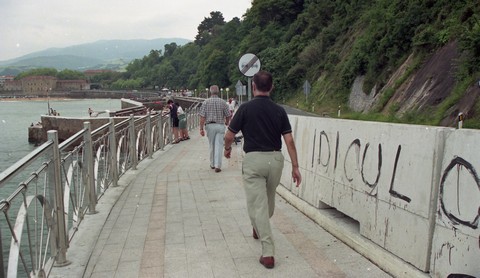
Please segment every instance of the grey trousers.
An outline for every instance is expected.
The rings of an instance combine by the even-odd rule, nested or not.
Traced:
[[[284,157],[281,152],[250,152],[245,155],[242,166],[243,182],[246,194],[247,206],[249,216],[253,227],[256,231],[262,244],[262,256],[266,257],[270,256],[274,256],[275,250],[273,237],[270,224],[270,217],[273,216],[275,205],[275,199],[276,189],[280,181],[284,163]]]
[[[222,166],[222,162],[224,142],[225,126],[224,124],[219,124],[213,123],[211,124],[207,124],[205,127],[206,132],[209,143],[210,163],[210,167],[221,168]]]

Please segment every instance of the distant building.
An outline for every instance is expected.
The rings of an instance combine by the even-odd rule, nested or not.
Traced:
[[[113,72],[112,70],[102,70],[98,69],[100,70],[85,70],[84,72],[85,76],[90,77],[100,74],[104,73]]]
[[[13,81],[15,77],[16,76],[7,75],[4,75],[0,76],[0,87],[3,87],[4,86],[6,81]]]
[[[25,77],[20,80],[15,80],[13,76],[11,77],[4,77],[2,81],[0,81],[4,84],[0,87],[0,90],[7,91],[18,91],[22,92],[27,95],[46,95],[48,91],[59,91],[82,90],[90,90],[90,83],[86,80],[59,80],[55,77],[49,76],[31,76]]]
[[[22,91],[22,82],[19,80],[6,80],[3,86],[3,90],[6,91]]]
[[[58,80],[56,84],[56,90],[89,90],[90,88],[89,83],[85,80]]]
[[[22,87],[23,92],[28,94],[29,93],[39,94],[44,93],[46,94],[47,90],[55,90],[57,82],[57,78],[56,77],[48,76],[29,76],[21,79]]]

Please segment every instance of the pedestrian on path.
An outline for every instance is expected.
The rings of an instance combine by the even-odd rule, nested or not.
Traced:
[[[178,117],[179,121],[179,140],[181,141],[190,139],[188,132],[187,123],[187,117],[186,113],[183,109],[178,102],[175,102],[175,105],[178,107],[177,112]]]
[[[262,241],[262,253],[259,262],[267,268],[274,268],[274,258],[275,248],[270,223],[270,218],[274,214],[276,189],[279,184],[284,164],[284,157],[281,151],[282,143],[281,139],[283,135],[292,164],[292,176],[297,188],[301,182],[297,153],[288,116],[283,108],[272,101],[270,94],[273,88],[272,74],[265,71],[261,71],[254,75],[252,83],[254,98],[250,101],[241,105],[236,112],[225,135],[225,144],[224,155],[227,159],[231,157],[232,144],[236,133],[242,132],[244,139],[243,149],[246,153],[242,165],[242,177],[246,195],[248,212],[253,228],[253,237]]]
[[[222,161],[222,153],[224,142],[223,142],[225,131],[225,126],[229,124],[231,116],[228,106],[225,101],[218,97],[219,87],[213,84],[210,88],[211,97],[205,100],[200,108],[200,132],[201,136],[204,136],[206,130],[209,143],[209,149],[210,165],[211,169],[215,169],[217,173],[221,171]]]
[[[169,99],[167,102],[168,107],[169,109],[170,117],[174,139],[172,143],[172,144],[176,144],[180,142],[179,135],[179,124],[178,111],[178,107],[174,104],[173,100]]]

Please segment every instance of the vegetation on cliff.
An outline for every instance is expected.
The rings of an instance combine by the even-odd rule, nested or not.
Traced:
[[[176,89],[192,88],[202,89],[213,83],[232,88],[238,80],[246,81],[237,68],[239,58],[245,53],[254,53],[260,58],[263,69],[270,71],[275,75],[275,98],[301,108],[334,115],[340,105],[345,117],[406,122],[452,125],[452,121],[446,122],[441,121],[457,112],[451,109],[477,81],[480,71],[480,9],[475,1],[423,0],[411,1],[391,0],[349,1],[327,0],[255,0],[242,19],[235,18],[226,23],[220,12],[213,12],[200,23],[195,42],[180,47],[173,43],[165,46],[165,53],[153,49],[147,56],[131,63],[123,77],[112,85],[119,88],[133,81],[144,87],[163,86]],[[453,48],[452,64],[444,66],[443,71],[451,72],[453,80],[448,92],[440,94],[431,101],[420,107],[409,105],[408,109],[400,109],[407,98],[399,98],[400,103],[392,103],[392,99],[406,82],[410,82],[432,55],[454,41]],[[371,108],[355,113],[349,108],[348,103],[354,82],[359,76],[363,77],[362,90],[376,97]],[[474,105],[467,111],[471,126],[480,121],[479,97],[473,97]],[[312,93],[306,99],[301,85],[307,80],[312,84]],[[442,74],[425,68],[424,75],[431,74],[430,82],[440,82],[434,75]],[[435,95],[435,85],[427,93]],[[398,75],[398,70],[402,65],[406,68]]]

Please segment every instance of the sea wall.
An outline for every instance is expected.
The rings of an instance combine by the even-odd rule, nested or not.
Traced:
[[[28,132],[28,141],[31,143],[35,143],[37,144],[45,142],[47,139],[47,131],[52,130],[58,130],[58,135],[59,141],[62,142],[78,132],[84,128],[84,122],[90,122],[92,131],[104,125],[105,124],[109,123],[109,117],[81,117],[79,118],[54,116],[42,115],[41,117],[40,124],[29,127]],[[129,117],[114,117],[114,122],[118,123],[128,118]]]
[[[295,187],[291,178],[291,165],[287,151],[283,150],[287,161],[282,181],[283,186],[292,193],[319,210],[334,208],[358,222],[361,235],[424,272],[429,272],[432,277],[446,277],[454,272],[476,276],[480,273],[480,244],[480,233],[478,229],[480,210],[480,181],[477,173],[480,168],[480,131],[472,130],[356,121],[296,116],[290,116],[296,142],[303,181],[299,188]]]
[[[61,142],[72,136],[83,128],[83,123],[87,121],[91,122],[92,130],[93,130],[109,122],[109,115],[105,114],[105,117],[67,117],[42,115],[38,124],[28,127],[28,142],[37,144],[45,142],[47,139],[47,130],[57,130],[58,132],[59,141]],[[156,108],[153,104],[148,105],[143,102],[129,99],[121,99],[121,110],[117,111],[113,111],[109,114],[123,114],[120,117],[116,116],[114,118],[115,124],[126,119],[131,115],[145,115],[146,111],[145,107]],[[194,103],[198,100],[190,100],[187,98],[182,98],[174,101],[179,101],[183,107],[190,107],[192,103]],[[134,110],[135,108],[145,106],[143,110]],[[164,108],[162,103],[159,107]],[[121,113],[122,111],[127,113]]]

